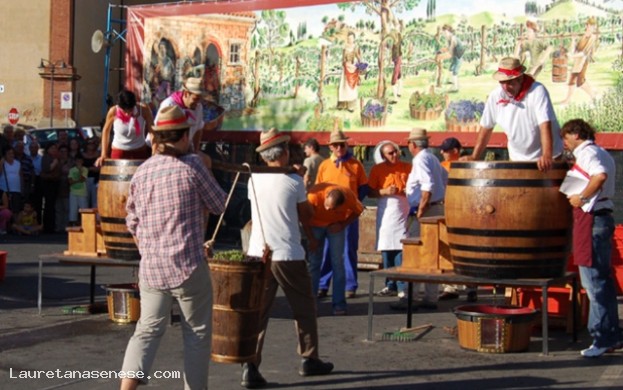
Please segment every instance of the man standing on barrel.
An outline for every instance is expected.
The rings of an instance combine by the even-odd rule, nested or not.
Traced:
[[[184,343],[184,389],[207,389],[211,341],[212,299],[211,277],[204,256],[203,242],[204,234],[204,209],[214,214],[224,213],[226,195],[197,154],[188,153],[190,141],[189,128],[184,112],[177,106],[162,108],[153,129],[155,154],[139,167],[132,179],[126,206],[127,213],[126,224],[135,239],[141,255],[139,278],[141,312],[134,334],[128,343],[122,369],[126,373],[133,372],[135,376],[122,378],[121,390],[135,389],[139,383],[146,383],[159,343],[170,321],[170,315],[173,299],[177,300],[180,308]]]
[[[583,357],[596,357],[622,347],[623,340],[619,326],[618,305],[611,265],[612,239],[614,231],[614,221],[612,214],[614,204],[611,200],[615,194],[615,183],[616,167],[613,159],[608,152],[594,143],[595,131],[589,124],[579,118],[566,122],[561,131],[565,148],[573,152],[575,164],[570,170],[577,176],[584,177],[587,185],[578,193],[567,196],[573,209],[574,224],[573,229],[573,254],[574,262],[579,268],[582,286],[587,292],[590,304],[589,309],[588,329],[593,339],[592,346],[581,351]]]
[[[251,205],[253,222],[248,251],[248,256],[261,257],[268,248],[272,251],[270,270],[266,275],[260,313],[259,337],[254,361],[243,364],[241,386],[248,388],[262,388],[268,383],[258,370],[262,357],[262,351],[271,309],[278,287],[282,288],[293,313],[298,339],[298,351],[302,358],[299,370],[300,376],[321,375],[329,374],[333,368],[333,364],[319,359],[316,311],[316,299],[312,292],[312,283],[305,259],[305,250],[301,243],[299,221],[305,226],[309,224],[313,214],[313,210],[308,201],[302,176],[295,173],[265,173],[252,175],[248,185],[248,195]],[[287,168],[290,158],[288,144],[290,136],[280,133],[275,127],[261,133],[260,146],[255,149],[270,168]]]
[[[507,136],[509,157],[513,161],[536,161],[539,169],[543,171],[550,169],[554,159],[562,153],[562,142],[559,135],[559,126],[549,94],[545,87],[531,76],[525,73],[526,69],[517,58],[507,57],[501,60],[497,71],[493,74],[493,78],[501,84],[489,94],[480,123],[480,129],[476,143],[471,156],[461,157],[462,161],[479,160],[497,123],[503,128]]]

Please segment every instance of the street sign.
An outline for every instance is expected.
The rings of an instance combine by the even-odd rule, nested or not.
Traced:
[[[72,109],[72,103],[73,101],[72,96],[72,92],[61,92],[61,109],[65,109],[69,110]]]
[[[19,119],[19,113],[17,109],[13,107],[9,110],[8,117],[9,122],[11,125],[15,125],[18,123]]]

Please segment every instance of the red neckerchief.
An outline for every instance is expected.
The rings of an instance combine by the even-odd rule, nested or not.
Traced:
[[[117,107],[116,112],[116,118],[121,120],[125,124],[130,124],[130,122],[133,118],[133,123],[135,130],[136,135],[139,136],[141,135],[140,125],[137,119],[138,117],[138,113],[136,107],[133,108],[132,114],[129,114],[119,107]]]
[[[192,110],[186,106],[183,100],[183,91],[175,91],[171,96],[173,102],[185,112],[187,120],[189,117],[193,120],[195,120],[196,119],[192,112]]]
[[[505,105],[509,104],[512,100],[519,102],[523,100],[527,94],[535,80],[531,75],[524,74],[524,76],[520,90],[516,97],[511,99],[506,99],[502,98],[496,103],[500,104]]]

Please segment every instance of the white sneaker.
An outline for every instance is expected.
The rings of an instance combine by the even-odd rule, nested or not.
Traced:
[[[581,351],[581,355],[584,357],[591,358],[598,357],[602,355],[608,351],[610,349],[607,347],[596,347],[595,345],[591,345],[590,347]]]
[[[395,296],[397,295],[397,291],[395,290],[393,290],[387,287],[384,287],[384,288],[376,293],[377,296]]]
[[[400,293],[399,291],[397,295],[398,297],[399,298],[404,298],[406,297],[406,293],[404,291],[400,291]]]

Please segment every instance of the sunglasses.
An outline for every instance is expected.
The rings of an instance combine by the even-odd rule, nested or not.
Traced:
[[[399,152],[396,150],[392,150],[394,151],[387,152],[386,155],[395,155]]]
[[[336,143],[332,144],[333,147],[337,149],[338,148],[344,148],[346,147],[346,143],[342,142],[340,143]]]

